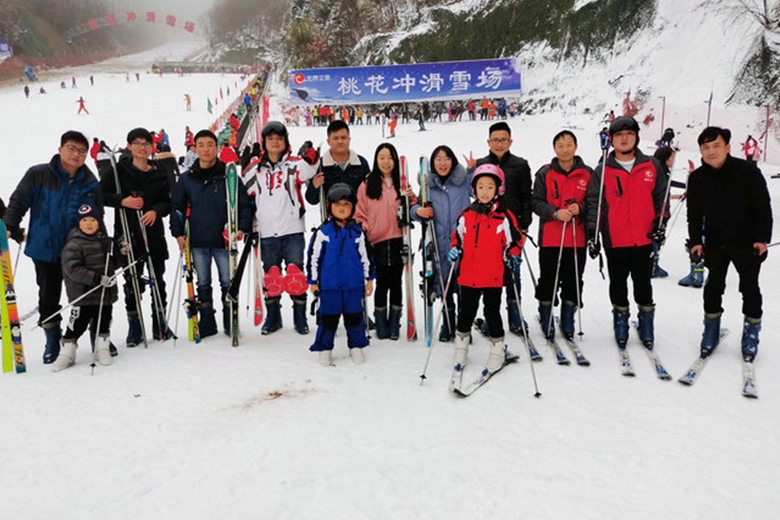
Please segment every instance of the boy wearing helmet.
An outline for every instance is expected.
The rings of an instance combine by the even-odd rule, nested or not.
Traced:
[[[504,332],[500,309],[506,262],[515,270],[519,264],[519,256],[525,237],[524,233],[518,231],[517,224],[511,212],[499,209],[499,202],[504,186],[504,173],[497,165],[483,164],[473,172],[472,187],[476,200],[460,214],[456,230],[453,235],[449,258],[454,263],[459,257],[458,272],[458,283],[461,288],[461,305],[459,309],[455,342],[455,365],[465,366],[471,335],[470,331],[479,306],[480,295],[484,298],[484,310],[488,328],[488,338],[492,345],[485,369],[492,373],[501,368],[505,361]]]
[[[331,365],[334,339],[340,316],[343,313],[351,359],[356,365],[364,362],[363,348],[369,344],[363,322],[363,296],[369,297],[373,290],[374,267],[369,252],[368,240],[360,225],[353,220],[357,198],[351,186],[345,183],[335,183],[326,195],[326,208],[329,219],[316,230],[310,241],[306,268],[308,281],[312,294],[320,296],[320,322],[315,340],[310,350],[319,353],[319,362],[325,366]]]
[[[627,281],[630,274],[633,283],[634,299],[638,306],[638,328],[641,341],[649,350],[653,348],[655,306],[653,299],[651,280],[654,241],[663,242],[662,214],[666,192],[666,184],[661,165],[656,159],[646,156],[638,148],[640,127],[632,117],[619,116],[609,126],[610,141],[614,149],[607,157],[606,163],[600,161],[590,178],[586,199],[588,208],[593,208],[586,214],[586,227],[591,258],[596,258],[600,253],[599,232],[604,245],[610,281],[609,288],[610,299],[613,306],[613,322],[615,338],[622,351],[628,338],[629,307]]]
[[[287,128],[281,122],[271,121],[261,131],[261,156],[249,164],[242,174],[242,179],[249,195],[255,202],[255,216],[260,239],[262,260],[265,277],[267,315],[261,330],[262,335],[269,335],[282,327],[280,300],[282,292],[287,291],[293,302],[294,329],[301,335],[309,332],[306,315],[306,285],[303,270],[305,242],[305,208],[300,187],[315,175],[319,159],[317,152],[313,147],[306,150],[302,157],[292,156]],[[281,275],[282,261],[286,267],[286,277]]]

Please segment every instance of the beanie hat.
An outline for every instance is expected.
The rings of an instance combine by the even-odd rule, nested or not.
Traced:
[[[84,218],[91,217],[100,222],[101,220],[101,216],[100,212],[96,206],[91,203],[87,202],[82,204],[79,208],[78,213],[78,220],[80,221]]]

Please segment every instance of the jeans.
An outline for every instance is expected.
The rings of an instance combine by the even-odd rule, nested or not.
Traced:
[[[261,252],[264,273],[274,266],[281,268],[284,260],[286,267],[293,264],[302,269],[304,260],[305,241],[303,233],[297,233],[278,237],[267,237],[261,239]]]
[[[228,251],[224,249],[195,248],[191,250],[193,266],[197,277],[197,285],[198,297],[201,302],[213,302],[211,273],[212,275],[211,261],[213,257],[216,264],[218,272],[221,291],[221,301],[224,302],[230,282],[229,255]]]

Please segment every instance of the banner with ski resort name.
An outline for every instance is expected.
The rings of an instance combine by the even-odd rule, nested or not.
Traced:
[[[290,100],[292,105],[387,103],[441,99],[492,98],[519,94],[521,87],[520,62],[515,59],[500,59],[454,62],[446,62],[400,65],[297,70],[289,71]]]

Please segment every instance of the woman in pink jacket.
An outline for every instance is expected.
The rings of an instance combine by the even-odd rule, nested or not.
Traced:
[[[362,226],[371,244],[376,271],[376,284],[374,302],[377,338],[397,340],[400,332],[400,321],[402,313],[402,277],[404,265],[402,254],[403,244],[402,231],[398,218],[398,212],[402,199],[400,176],[400,161],[395,147],[388,143],[381,143],[375,153],[373,168],[363,183],[359,186],[357,194],[358,200],[355,218]],[[416,199],[409,188],[407,195],[412,197],[410,204],[416,203]],[[388,316],[388,292],[390,309]]]

